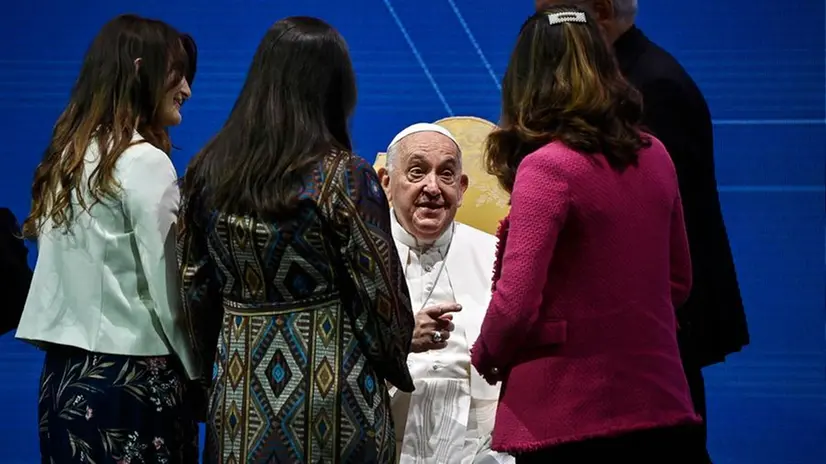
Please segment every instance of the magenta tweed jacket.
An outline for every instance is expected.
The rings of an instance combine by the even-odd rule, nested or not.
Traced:
[[[518,169],[509,214],[497,232],[500,242],[494,274],[493,295],[479,337],[472,350],[472,363],[489,382],[503,381],[493,438],[493,449],[514,454],[592,438],[610,436],[645,429],[700,422],[693,409],[678,352],[675,309],[687,299],[691,284],[691,265],[676,175],[671,159],[660,141],[652,137],[652,146],[641,151],[638,165],[619,173],[609,167],[602,156],[586,156],[554,141],[524,158]]]

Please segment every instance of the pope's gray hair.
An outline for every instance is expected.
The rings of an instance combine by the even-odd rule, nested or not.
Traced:
[[[386,153],[386,168],[388,172],[392,172],[398,161],[399,147],[402,141],[400,141],[389,147]]]

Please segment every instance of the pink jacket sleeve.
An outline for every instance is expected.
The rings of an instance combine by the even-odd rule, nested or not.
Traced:
[[[510,366],[516,352],[520,349],[525,334],[539,319],[542,296],[558,235],[564,224],[570,203],[567,179],[546,148],[525,157],[518,168],[511,200],[510,221],[499,277],[481,329],[481,334],[473,348],[472,361],[477,370],[490,381],[491,371],[494,367],[500,371]]]
[[[675,199],[672,215],[670,246],[670,257],[671,269],[670,274],[671,294],[672,302],[675,308],[679,308],[685,303],[689,296],[692,284],[692,269],[688,242],[681,199],[679,193]]]

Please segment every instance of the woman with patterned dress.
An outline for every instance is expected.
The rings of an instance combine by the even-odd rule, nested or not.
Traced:
[[[31,286],[16,336],[46,350],[38,407],[41,459],[42,463],[197,463],[197,425],[184,398],[187,377],[196,378],[201,374],[181,318],[174,251],[174,227],[179,199],[167,128],[181,122],[180,105],[191,96],[190,84],[194,76],[195,43],[165,23],[126,14],[106,23],[88,50],[68,104],[55,125],[51,141],[35,173],[32,191],[32,211],[22,226],[25,237],[38,241],[39,252]]]
[[[372,165],[352,153],[347,123],[356,103],[355,80],[346,44],[336,30],[316,18],[294,17],[278,21],[265,35],[254,57],[244,87],[223,129],[194,157],[183,180],[179,246],[183,298],[198,355],[206,368],[214,367],[208,409],[205,463],[239,464],[270,463],[390,463],[396,454],[387,383],[409,392],[414,388],[406,363],[412,337],[413,321],[406,283],[391,234],[389,206]]]

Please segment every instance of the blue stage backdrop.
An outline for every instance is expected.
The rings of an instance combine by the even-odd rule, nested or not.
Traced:
[[[824,104],[824,1],[805,0],[781,4],[767,0],[719,0],[712,2],[640,1],[639,25],[655,40],[675,54],[694,77],[708,99],[715,122],[718,179],[754,343],[743,352],[707,370],[711,450],[718,464],[810,464],[826,462],[826,386],[824,366],[824,150],[826,143]],[[5,4],[0,20],[0,107],[0,161],[0,204],[10,206],[20,217],[27,213],[31,176],[79,69],[82,54],[102,24],[118,13],[133,12],[163,19],[194,35],[200,47],[199,73],[191,101],[185,106],[183,126],[173,130],[175,164],[181,173],[192,155],[219,129],[234,102],[259,39],[274,21],[288,15],[315,15],[336,26],[350,43],[361,95],[352,128],[358,153],[372,160],[397,130],[412,122],[433,120],[450,115],[473,115],[497,121],[500,81],[520,24],[532,10],[533,1],[471,0],[225,1],[87,0],[37,0]],[[0,339],[0,462],[27,464],[38,461],[36,403],[41,354],[9,336]]]

